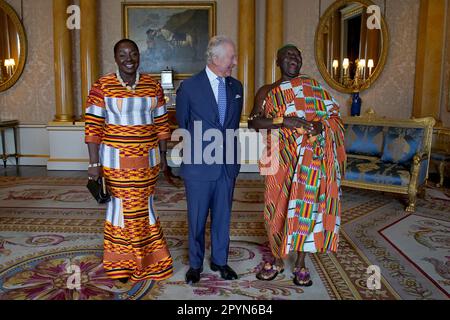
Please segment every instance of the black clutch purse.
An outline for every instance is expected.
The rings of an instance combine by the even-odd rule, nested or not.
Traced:
[[[110,195],[106,187],[106,185],[104,177],[101,177],[97,179],[99,180],[89,180],[87,184],[87,187],[90,192],[99,204],[106,203],[110,201],[111,199]]]

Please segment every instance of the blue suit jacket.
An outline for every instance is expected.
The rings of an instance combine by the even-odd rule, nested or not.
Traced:
[[[231,178],[236,178],[240,169],[240,165],[238,159],[238,154],[239,142],[236,134],[233,139],[226,139],[226,129],[232,129],[238,132],[243,103],[243,91],[242,84],[237,80],[231,77],[226,77],[227,109],[224,125],[220,124],[219,117],[218,106],[205,69],[202,72],[184,81],[180,86],[177,92],[176,101],[176,117],[179,128],[185,129],[190,133],[191,139],[184,141],[183,146],[184,157],[190,153],[190,165],[188,161],[181,163],[180,174],[184,179],[203,181],[213,181],[219,178],[225,165],[226,173]],[[217,154],[211,151],[211,147],[206,150],[206,154],[210,154],[220,156],[220,153],[223,149],[223,164],[206,164],[203,155],[205,148],[216,140],[212,137],[210,141],[202,141],[203,134],[210,129],[217,129],[223,134],[223,143],[220,143],[220,149]],[[200,121],[201,125],[201,131],[198,129],[194,136],[194,122]],[[197,145],[197,151],[201,151],[202,154],[195,155],[195,145]],[[227,154],[229,159],[232,151],[233,157],[226,162]]]

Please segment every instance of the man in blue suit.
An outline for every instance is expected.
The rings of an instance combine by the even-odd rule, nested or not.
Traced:
[[[189,258],[190,268],[186,274],[186,283],[195,283],[199,281],[203,267],[205,247],[205,228],[208,215],[211,209],[211,270],[220,272],[222,278],[226,280],[237,279],[237,273],[227,264],[230,238],[229,233],[234,186],[239,171],[237,131],[239,126],[243,102],[243,93],[242,84],[237,80],[231,77],[232,71],[237,64],[236,51],[233,41],[224,36],[216,36],[209,41],[207,52],[207,66],[202,72],[184,81],[180,86],[177,92],[176,109],[176,116],[179,127],[189,132],[190,139],[183,139],[183,160],[180,170],[180,175],[184,180],[188,210],[189,246]]]

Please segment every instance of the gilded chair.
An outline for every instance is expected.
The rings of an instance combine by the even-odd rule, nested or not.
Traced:
[[[431,152],[431,161],[437,164],[439,175],[439,182],[436,187],[440,187],[444,185],[445,172],[446,166],[450,164],[450,128],[436,127],[434,130],[433,142]]]

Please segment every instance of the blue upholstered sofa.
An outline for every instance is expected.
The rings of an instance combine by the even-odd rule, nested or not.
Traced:
[[[408,195],[409,201],[406,211],[411,212],[415,210],[417,193],[424,187],[428,176],[433,127],[436,121],[431,117],[407,120],[396,120],[377,117],[372,111],[360,117],[344,117],[343,120],[346,128],[345,137],[345,145],[348,158],[345,177],[343,182],[344,186],[399,193]]]

